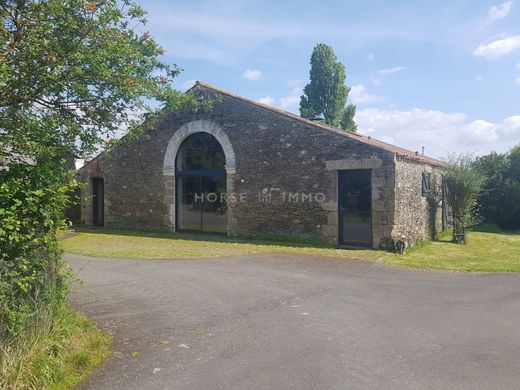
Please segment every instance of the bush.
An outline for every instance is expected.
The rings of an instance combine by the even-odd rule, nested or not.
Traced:
[[[63,208],[69,203],[67,193],[75,183],[66,179],[67,174],[48,170],[54,165],[42,163],[37,165],[21,164],[11,164],[8,171],[0,171],[0,249],[0,341],[14,343],[21,338],[36,320],[39,312],[38,308],[54,302],[64,302],[67,291],[67,273],[62,265],[61,256],[56,237],[56,232],[62,225]]]
[[[477,196],[481,190],[483,181],[483,177],[477,170],[473,168],[473,159],[468,155],[463,155],[456,157],[451,157],[446,171],[442,177],[447,189],[447,200],[452,209],[454,229],[453,230],[453,242],[462,244],[466,242],[466,228],[477,223],[478,219],[475,212]]]
[[[516,146],[510,153],[504,154],[491,153],[476,160],[473,166],[485,177],[483,188],[477,199],[479,212],[486,223],[498,225],[501,228],[507,230],[516,230],[520,229],[520,146]]]

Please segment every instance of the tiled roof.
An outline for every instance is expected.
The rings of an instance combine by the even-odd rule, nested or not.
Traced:
[[[198,81],[191,89],[199,88],[203,88],[231,97],[279,114],[284,116],[307,124],[311,126],[317,127],[350,139],[354,141],[366,144],[393,153],[398,157],[403,159],[421,162],[437,166],[444,166],[443,162],[437,159],[430,157],[375,139],[371,137],[355,133],[351,133],[322,123],[310,120],[288,112],[241,96],[221,89],[203,82]]]

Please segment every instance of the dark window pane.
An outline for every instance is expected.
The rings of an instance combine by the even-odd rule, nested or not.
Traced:
[[[429,194],[430,190],[430,182],[431,178],[430,173],[423,173],[422,176],[422,196],[426,196]]]
[[[225,171],[225,156],[222,148],[219,142],[211,134],[205,133],[196,133],[187,138],[182,144],[178,152],[176,162],[176,168],[178,172],[187,171]]]
[[[203,213],[202,217],[203,231],[225,233],[227,229],[227,214],[226,191],[226,176],[213,176],[211,177],[203,177]]]
[[[340,220],[342,233],[341,242],[347,244],[368,246],[371,245],[372,235],[371,231],[372,227],[371,218],[371,170],[348,170],[340,172],[339,178],[340,182]]]
[[[226,233],[227,229],[226,177],[225,168],[225,158],[223,150],[218,141],[211,135],[207,133],[196,133],[185,140],[182,144],[176,157],[177,182],[177,219],[178,229],[218,233]]]
[[[200,231],[202,229],[201,222],[202,222],[201,215],[202,205],[201,192],[201,177],[181,177],[177,180],[178,190],[178,223],[180,229]]]

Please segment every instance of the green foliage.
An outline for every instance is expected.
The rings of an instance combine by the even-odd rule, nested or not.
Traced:
[[[430,190],[427,196],[428,210],[428,217],[429,231],[431,239],[437,239],[439,231],[437,231],[436,220],[437,214],[442,202],[442,193],[437,184],[437,179],[435,175],[431,176]]]
[[[138,137],[142,128],[136,114],[155,121],[165,108],[198,107],[201,101],[194,95],[183,95],[172,89],[170,81],[179,73],[180,68],[162,62],[160,58],[164,51],[142,27],[146,21],[145,12],[136,4],[128,0],[87,1],[83,0],[7,0],[0,3],[0,159],[7,168],[0,171],[0,311],[0,342],[16,345],[38,323],[39,307],[65,302],[67,284],[56,236],[57,230],[62,226],[63,212],[69,201],[67,196],[77,186],[68,171],[73,157],[86,157],[117,129],[128,125]],[[159,108],[153,111],[146,103],[159,101]]]
[[[320,43],[315,46],[311,56],[310,83],[306,85],[300,103],[300,114],[304,117],[313,119],[322,118],[325,123],[332,126],[341,127],[349,131],[355,131],[356,127],[354,122],[355,106],[351,105],[345,107],[348,97],[349,89],[345,84],[346,75],[344,65],[338,61],[332,47]]]
[[[510,151],[510,152],[508,156],[509,164],[510,164],[508,172],[509,177],[513,180],[518,181],[520,181],[520,144],[516,146]]]
[[[37,307],[44,302],[49,303],[55,299],[64,300],[66,293],[66,274],[64,274],[55,232],[62,227],[62,212],[69,202],[67,193],[76,184],[69,177],[54,170],[54,164],[42,160],[38,165],[12,164],[9,171],[0,172],[1,181],[0,190],[0,268],[0,339],[20,339],[29,324],[33,323]]]
[[[443,176],[443,181],[446,185],[447,191],[447,200],[452,209],[454,222],[453,241],[457,243],[465,243],[466,237],[466,228],[473,225],[477,222],[474,211],[475,211],[477,198],[482,188],[484,178],[473,166],[473,160],[471,156],[467,155],[463,155],[456,157],[451,157],[446,170]]]
[[[39,312],[37,325],[15,347],[5,344],[0,344],[0,389],[66,389],[84,379],[90,371],[110,354],[110,338],[99,330],[92,322],[62,305],[51,307],[47,306],[38,307]]]
[[[129,121],[133,113],[149,110],[144,99],[157,99],[164,102],[177,99],[180,94],[172,89],[169,82],[181,70],[175,66],[170,66],[157,59],[165,52],[146,32],[140,33],[136,27],[146,22],[144,10],[128,0],[109,0],[101,2],[79,0],[13,1],[1,2],[0,14],[3,20],[0,26],[1,47],[0,64],[0,149],[5,153],[7,145],[12,153],[35,158],[42,154],[51,155],[68,153],[83,157],[87,152],[92,152],[102,139]]]
[[[356,133],[357,131],[357,124],[356,124],[354,119],[356,112],[356,106],[352,104],[348,104],[342,115],[340,124],[342,129],[344,129],[349,132]]]
[[[499,225],[502,229],[508,229],[513,230],[520,229],[520,147],[516,147],[509,153],[503,154],[491,153],[477,159],[474,164],[475,169],[479,171],[485,178],[483,189],[478,198],[479,211],[486,223]]]

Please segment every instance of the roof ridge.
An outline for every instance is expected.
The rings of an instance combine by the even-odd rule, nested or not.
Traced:
[[[444,165],[443,162],[432,157],[426,156],[398,146],[367,136],[355,133],[348,132],[344,130],[325,124],[307,119],[297,115],[245,97],[197,80],[195,84],[187,90],[189,91],[199,86],[243,101],[279,114],[334,133],[359,142],[381,149],[385,150],[408,159],[420,161],[430,164],[440,166]]]

